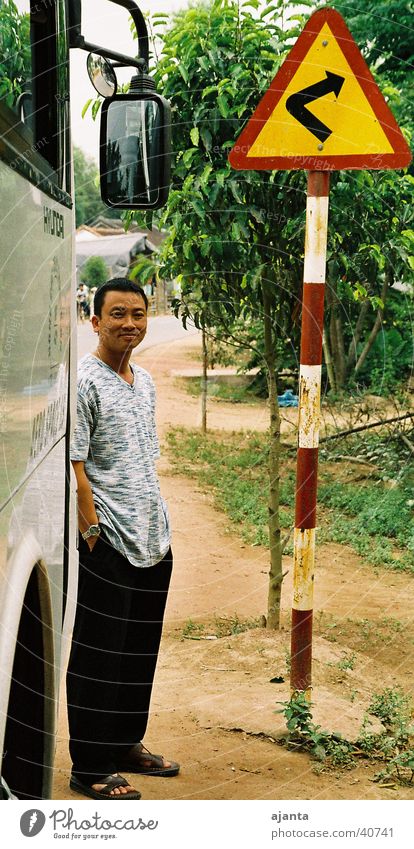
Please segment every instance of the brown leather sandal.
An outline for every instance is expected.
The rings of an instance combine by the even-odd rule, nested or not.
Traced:
[[[138,743],[130,749],[130,750],[124,757],[119,765],[119,769],[129,773],[163,777],[172,777],[179,773],[180,767],[178,763],[172,761],[170,766],[166,768],[164,756],[160,755],[154,754],[144,747],[142,743]]]
[[[110,795],[111,791],[116,788],[129,786],[129,782],[123,777],[119,775],[110,775],[97,779],[93,783],[105,785],[103,789],[99,791],[92,788],[92,786],[85,783],[72,774],[70,780],[70,785],[71,789],[78,793],[94,799],[117,800],[137,800],[141,798],[141,793],[137,790],[126,793]]]

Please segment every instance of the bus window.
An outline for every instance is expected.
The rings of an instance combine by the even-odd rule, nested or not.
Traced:
[[[17,145],[24,157],[50,180],[70,193],[69,136],[68,62],[63,0],[6,0],[0,4],[0,44],[2,59],[0,66],[0,106],[5,106],[5,119],[9,128],[5,135],[6,140],[15,145],[12,137],[16,131],[25,139],[25,146]],[[27,173],[27,166],[17,161],[14,167]],[[17,120],[12,122],[9,109],[13,110]],[[45,163],[35,162],[38,153]]]
[[[41,153],[51,165],[54,172],[59,172],[59,143],[58,110],[60,93],[58,85],[56,26],[56,5],[47,0],[32,0],[31,29],[32,57],[32,87],[34,118],[34,129],[35,141],[37,145],[42,138],[46,141]]]
[[[16,112],[20,121],[28,116],[32,117],[28,102],[31,96],[32,59],[31,54],[30,29],[30,5],[29,0],[17,0],[13,2],[6,0],[0,6],[0,46],[1,56],[0,93],[1,101]]]

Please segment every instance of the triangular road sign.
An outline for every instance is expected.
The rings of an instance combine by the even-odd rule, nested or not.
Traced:
[[[402,168],[411,161],[411,152],[394,118],[368,68],[341,15],[333,9],[325,8],[313,14],[284,62],[229,155],[230,164],[236,169],[249,170],[288,170],[292,169],[321,170]]]

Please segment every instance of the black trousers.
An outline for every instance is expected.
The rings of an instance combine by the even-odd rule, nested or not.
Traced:
[[[101,536],[91,552],[81,537],[79,547],[79,577],[78,600],[67,677],[67,693],[70,742],[69,747],[73,765],[73,773],[86,782],[94,783],[97,778],[116,772],[123,755],[135,744],[143,739],[146,730],[153,682],[161,636],[164,613],[172,568],[172,553],[170,549],[162,560],[152,567],[138,568],[132,565]]]

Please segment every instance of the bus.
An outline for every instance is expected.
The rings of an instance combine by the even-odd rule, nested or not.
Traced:
[[[0,799],[51,799],[59,691],[74,613],[77,586],[76,497],[69,457],[69,441],[76,387],[76,311],[74,253],[74,202],[69,109],[69,47],[90,48],[81,36],[80,0],[1,0],[0,5],[0,212],[0,547]],[[141,75],[147,69],[148,47],[141,14],[131,0],[111,0],[129,11],[138,28],[139,60],[129,59],[99,48],[92,63],[94,75],[107,55],[118,65],[132,65],[141,82],[138,94],[116,96],[116,90],[103,91],[111,96],[104,103],[107,119],[102,125],[101,167],[107,179],[105,202],[120,208],[151,208],[164,204],[168,190],[168,108]],[[154,143],[163,166],[159,186],[151,157]],[[145,150],[148,162],[131,157],[131,150]],[[106,65],[107,76],[114,77],[112,66]],[[105,161],[107,149],[112,155],[112,164]],[[130,113],[137,100],[141,108]]]

